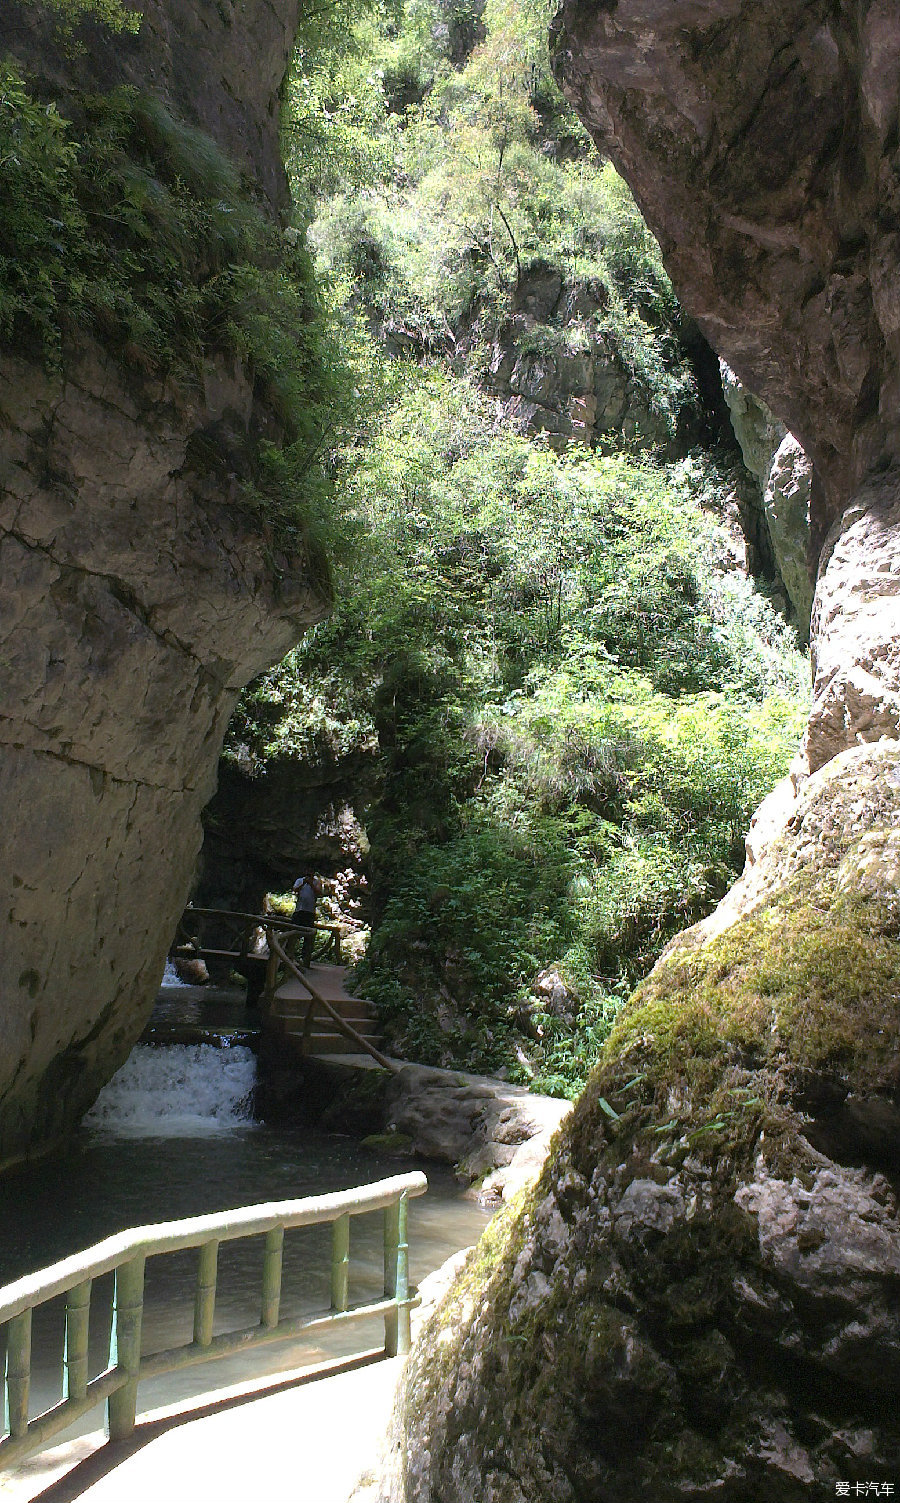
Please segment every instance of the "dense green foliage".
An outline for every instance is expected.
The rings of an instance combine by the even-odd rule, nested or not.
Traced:
[[[190,397],[209,358],[238,355],[250,365],[260,399],[276,420],[287,447],[248,445],[247,452],[228,457],[244,478],[243,498],[286,531],[308,523],[316,495],[326,487],[321,457],[347,420],[348,378],[328,330],[302,235],[287,236],[253,201],[232,166],[206,135],[174,119],[156,98],[125,87],[106,95],[50,100],[8,60],[0,62],[0,158],[4,166],[4,191],[0,204],[0,341],[17,349],[39,349],[51,370],[61,370],[80,333],[89,332],[119,359],[132,377],[164,380],[167,397]]]
[[[245,757],[345,755],[366,748],[380,760],[384,791],[369,815],[376,928],[360,981],[378,1002],[393,1042],[421,1059],[511,1070],[557,1092],[578,1089],[621,1002],[677,930],[710,910],[742,866],[742,836],[754,807],[779,775],[796,740],[804,665],[775,611],[740,578],[714,569],[723,542],[697,503],[712,476],[695,461],[665,470],[622,457],[559,457],[522,437],[495,431],[489,407],[469,385],[437,375],[408,375],[407,390],[358,460],[348,487],[358,542],[351,564],[340,573],[336,613],[247,697],[230,733]],[[549,963],[557,966],[573,997],[562,1017],[543,1010],[533,979]]]
[[[657,250],[620,178],[599,158],[552,83],[546,56],[546,16],[540,3],[409,0],[391,9],[343,10],[326,37],[302,38],[285,114],[294,193],[358,382],[368,428],[341,458],[343,507],[330,536],[336,562],[336,613],[245,696],[230,731],[231,756],[262,774],[273,759],[371,760],[378,792],[367,809],[372,939],[358,982],[379,1004],[389,1046],[426,1061],[506,1071],[554,1092],[575,1093],[587,1075],[622,1003],[679,928],[709,912],[743,865],[743,836],[752,810],[785,768],[799,728],[805,666],[779,616],[740,576],[717,565],[729,550],[703,507],[723,484],[711,454],[663,466],[648,454],[560,455],[517,431],[489,395],[496,348],[505,340],[547,360],[611,350],[639,406],[672,438],[697,400],[678,307]],[[556,304],[522,317],[519,298],[544,275],[563,287]]]
[[[682,317],[654,242],[617,172],[601,160],[552,80],[547,53],[547,10],[540,0],[518,5],[509,0],[409,0],[400,8],[372,11],[313,60],[302,50],[288,108],[289,159],[299,201],[314,205],[313,245],[342,299],[392,344],[417,356],[436,352],[460,368],[489,367],[491,345],[515,304],[516,291],[534,270],[557,269],[571,294],[557,310],[541,310],[528,335],[533,349],[587,348],[592,340],[606,337],[650,410],[674,433],[680,413],[697,405],[692,372],[678,337]]]

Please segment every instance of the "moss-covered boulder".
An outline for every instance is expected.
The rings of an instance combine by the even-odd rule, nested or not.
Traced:
[[[747,1503],[809,1499],[813,1485],[833,1495],[836,1481],[895,1478],[900,1428],[895,1398],[900,1374],[900,1224],[895,1189],[900,1157],[900,1098],[895,1048],[900,994],[900,743],[846,751],[806,783],[789,822],[723,916],[676,941],[625,1011],[538,1187],[496,1221],[415,1347],[386,1479],[374,1493],[395,1503],[555,1503],[708,1498]]]

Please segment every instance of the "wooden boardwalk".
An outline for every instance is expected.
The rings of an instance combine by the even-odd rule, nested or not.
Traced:
[[[313,1007],[310,1014],[310,995],[301,981],[291,977],[277,988],[270,1002],[268,1019],[278,1031],[301,1047],[304,1054],[323,1055],[345,1055],[365,1052],[351,1037],[339,1031],[336,1024]],[[369,1001],[354,996],[346,990],[347,967],[328,964],[314,964],[305,971],[312,985],[355,1031],[371,1042],[376,1048],[380,1047],[375,1008]]]
[[[348,968],[341,964],[341,931],[339,925],[316,922],[313,927],[320,953],[323,939],[332,962],[303,967],[297,957],[309,943],[307,929],[280,917],[222,910],[187,907],[182,917],[169,955],[174,961],[202,960],[228,972],[237,972],[247,978],[246,1006],[259,1009],[261,1031],[276,1033],[302,1055],[368,1057],[383,1068],[395,1069],[395,1065],[380,1052],[375,1008],[370,1002],[347,993],[345,982]]]

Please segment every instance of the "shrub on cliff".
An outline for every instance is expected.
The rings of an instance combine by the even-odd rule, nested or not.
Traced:
[[[289,164],[298,198],[316,206],[311,237],[324,270],[350,307],[363,313],[393,344],[418,356],[437,353],[471,368],[506,320],[533,265],[551,268],[590,305],[591,335],[608,341],[648,407],[674,434],[680,413],[695,409],[697,399],[690,364],[676,337],[682,319],[656,244],[645,227],[621,177],[599,157],[552,80],[547,53],[545,5],[489,0],[480,14],[426,0],[409,0],[395,11],[367,15],[312,70],[305,52],[295,73],[286,113]],[[556,333],[563,321],[550,313]]]
[[[307,524],[317,493],[327,485],[321,460],[346,426],[351,397],[350,377],[338,346],[328,329],[312,266],[301,233],[287,234],[251,200],[232,165],[205,134],[176,120],[155,97],[124,86],[107,95],[54,98],[8,59],[0,62],[0,152],[5,178],[0,210],[0,342],[18,350],[31,348],[59,372],[86,332],[124,364],[134,378],[165,382],[166,397],[190,400],[207,360],[227,354],[241,358],[253,372],[258,396],[275,421],[270,434],[279,444],[229,456],[244,483],[240,495],[281,530]]]

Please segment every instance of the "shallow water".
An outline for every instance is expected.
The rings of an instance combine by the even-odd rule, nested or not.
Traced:
[[[163,1050],[144,1047],[108,1092],[94,1123],[75,1135],[69,1152],[0,1181],[0,1285],[43,1267],[127,1227],[356,1186],[403,1172],[412,1163],[369,1152],[353,1139],[307,1131],[287,1131],[244,1120],[254,1061],[248,1051],[186,1046]],[[376,1321],[331,1335],[319,1344],[288,1342],[147,1382],[138,1391],[141,1412],[219,1387],[380,1344],[384,1327]],[[429,1194],[410,1203],[410,1278],[416,1284],[454,1252],[476,1240],[489,1216],[463,1195],[449,1168],[428,1164]],[[197,1254],[185,1251],[148,1260],[143,1348],[146,1353],[191,1339]],[[330,1228],[289,1230],[285,1239],[283,1314],[324,1311],[329,1304]],[[258,1322],[263,1238],[221,1246],[215,1334]],[[62,1301],[53,1301],[35,1313],[32,1412],[38,1412],[61,1394]],[[382,1281],[382,1213],[352,1218],[350,1303],[379,1297]],[[91,1311],[91,1371],[103,1370],[108,1345],[112,1276],[96,1280]],[[97,1428],[99,1409],[77,1428]]]

